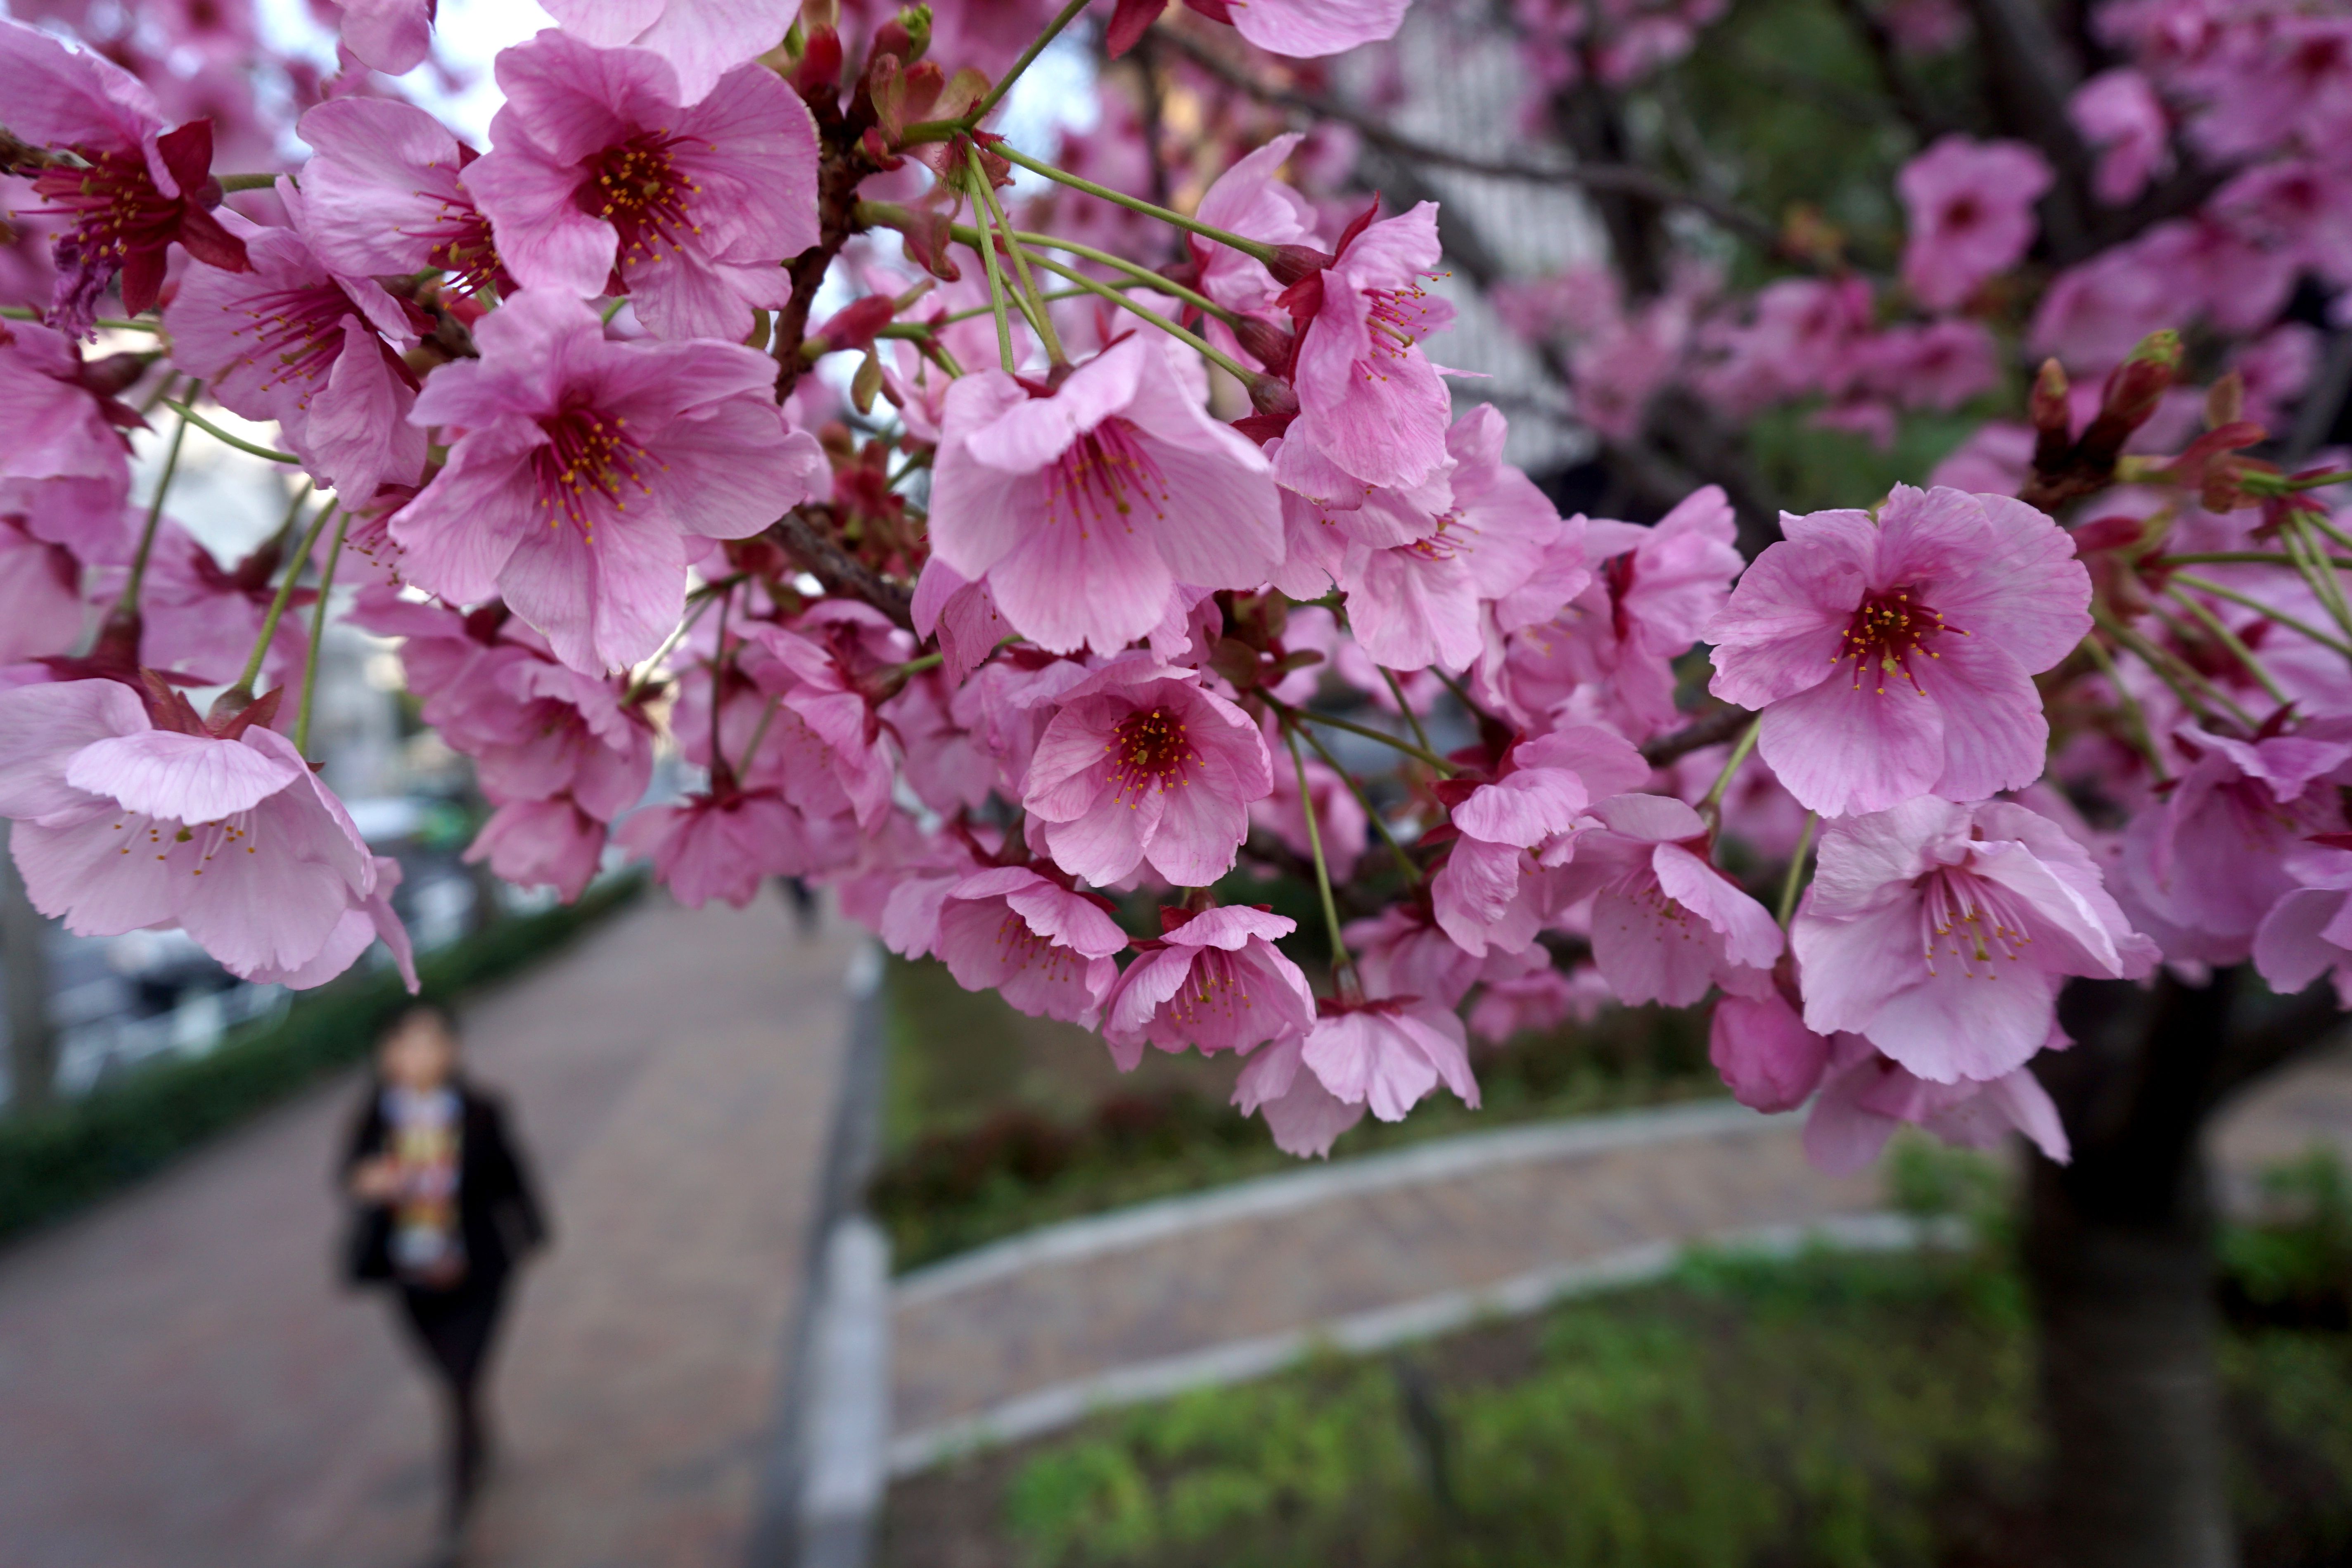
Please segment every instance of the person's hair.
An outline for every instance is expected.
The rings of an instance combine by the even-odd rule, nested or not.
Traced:
[[[447,1006],[434,1000],[415,1000],[408,1003],[391,1017],[378,1036],[379,1043],[392,1039],[415,1023],[433,1022],[455,1044],[462,1039],[455,1016]]]

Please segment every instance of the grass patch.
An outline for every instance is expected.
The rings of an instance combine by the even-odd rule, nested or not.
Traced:
[[[272,1021],[237,1031],[205,1057],[153,1062],[89,1094],[38,1114],[0,1120],[0,1241],[56,1220],[167,1163],[330,1073],[366,1056],[381,1029],[408,999],[396,972],[388,967],[346,976],[295,996],[286,1013]],[[644,882],[633,874],[593,890],[575,904],[502,921],[484,932],[423,957],[417,964],[425,996],[446,1003],[530,967],[635,897]]]
[[[892,1234],[895,1265],[907,1269],[1042,1224],[1299,1165],[1274,1148],[1260,1121],[1242,1118],[1229,1104],[1235,1062],[1150,1051],[1135,1074],[1118,1074],[1099,1037],[1076,1027],[1020,1016],[995,995],[964,993],[940,964],[892,961],[885,979],[889,1065],[883,1164],[870,1191],[874,1211]],[[1500,1049],[1473,1047],[1485,1108],[1473,1112],[1441,1092],[1395,1125],[1368,1119],[1339,1140],[1334,1159],[1521,1121],[1722,1095],[1720,1081],[1706,1065],[1704,1024],[1678,1011],[1616,1008],[1593,1026],[1523,1037]]]
[[[1476,1330],[1381,1358],[1324,1358],[1273,1378],[1102,1416],[1067,1436],[971,1458],[894,1489],[883,1560],[891,1568],[1265,1568],[1573,1564],[1578,1568],[1991,1568],[2042,1560],[2031,1324],[2023,1286],[2003,1244],[1962,1252],[1769,1258],[1698,1251],[1664,1282],[1575,1300],[1534,1319]],[[2260,1568],[2339,1562],[2352,1540],[2352,1334],[2233,1318],[2224,1348],[2235,1499],[2246,1562]],[[2342,1238],[2309,1209],[2252,1238],[2300,1283]],[[1940,1161],[1912,1172],[1915,1183],[1952,1177]],[[1992,1184],[1960,1176],[1971,1202]]]

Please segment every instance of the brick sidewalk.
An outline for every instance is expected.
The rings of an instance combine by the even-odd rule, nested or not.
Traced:
[[[553,1210],[557,1247],[525,1275],[494,1385],[503,1463],[485,1500],[468,1563],[481,1568],[705,1564],[738,1559],[772,1432],[778,1375],[846,1034],[843,977],[854,943],[841,926],[803,942],[779,902],[690,913],[657,900],[604,928],[553,964],[473,1008],[466,1020],[475,1072],[507,1094]],[[95,1213],[0,1257],[0,1568],[408,1568],[430,1542],[436,1506],[432,1409],[380,1300],[341,1291],[331,1273],[339,1210],[327,1179],[357,1087],[346,1077]]]

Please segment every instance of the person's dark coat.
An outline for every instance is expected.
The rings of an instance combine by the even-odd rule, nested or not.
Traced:
[[[522,1257],[548,1240],[547,1226],[523,1161],[509,1135],[504,1111],[498,1098],[458,1079],[451,1079],[461,1104],[461,1133],[457,1204],[469,1286],[496,1285]],[[389,1249],[394,1213],[388,1205],[360,1204],[346,1248],[345,1273],[355,1284],[395,1279]],[[388,1124],[383,1110],[383,1089],[373,1085],[352,1127],[341,1169],[345,1191],[353,1166],[386,1152]]]

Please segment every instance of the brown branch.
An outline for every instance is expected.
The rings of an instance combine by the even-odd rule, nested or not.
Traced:
[[[1699,718],[1682,729],[1647,742],[1641,749],[1643,756],[1654,765],[1663,767],[1687,754],[1717,744],[1729,742],[1739,735],[1757,717],[1752,711],[1736,707],[1724,707]]]
[[[855,140],[845,145],[832,145],[830,137],[821,154],[819,176],[819,242],[790,262],[791,295],[775,317],[772,351],[779,364],[775,395],[780,402],[788,396],[808,366],[801,353],[812,304],[831,266],[849,237],[861,229],[856,216],[858,186],[874,170]]]
[[[1739,233],[1785,260],[1802,261],[1808,258],[1783,254],[1779,230],[1765,218],[1723,200],[1679,185],[1647,170],[1630,165],[1592,163],[1548,167],[1472,157],[1401,135],[1378,118],[1322,95],[1263,83],[1206,47],[1175,30],[1162,30],[1168,42],[1210,74],[1265,104],[1348,125],[1368,144],[1397,157],[1471,174],[1549,185],[1578,184],[1589,190],[1634,195],[1663,205],[1683,207],[1704,214],[1726,228]]]
[[[911,591],[886,578],[848,553],[833,535],[829,507],[811,506],[786,514],[772,526],[779,542],[830,592],[868,603],[903,628],[912,630]]]

